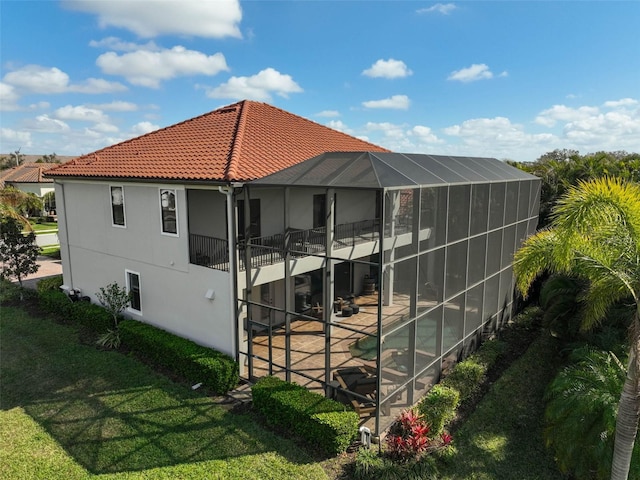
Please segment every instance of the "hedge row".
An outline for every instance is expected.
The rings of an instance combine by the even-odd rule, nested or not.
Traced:
[[[261,378],[252,388],[253,405],[269,424],[283,428],[298,435],[313,445],[317,445],[330,455],[334,455],[345,451],[357,434],[359,417],[356,412],[348,410],[343,404],[308,390],[302,386],[284,381],[275,376]]]
[[[60,291],[39,289],[38,296],[40,307],[44,310],[65,320],[82,325],[90,329],[97,334],[105,333],[109,329],[114,329],[112,316],[101,306],[87,302],[72,302],[67,295]]]
[[[174,372],[193,384],[202,383],[217,393],[225,393],[234,388],[239,382],[238,364],[229,356],[187,340],[155,327],[138,321],[122,319],[119,323],[120,334],[123,342],[133,351],[141,353],[156,364]],[[59,288],[62,283],[62,277],[55,278],[40,281],[37,285],[39,304],[42,309],[66,321],[85,326],[98,335],[103,334],[114,327],[113,318],[102,306],[83,301],[73,302]]]
[[[201,383],[220,394],[225,393],[236,387],[239,381],[239,372],[237,362],[229,356],[215,350],[208,348],[145,323],[134,320],[122,320],[119,325],[120,333],[123,343],[136,352],[140,353],[153,362],[175,372],[193,384]]]

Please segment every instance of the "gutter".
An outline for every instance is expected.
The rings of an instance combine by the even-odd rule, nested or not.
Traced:
[[[234,190],[234,186],[230,185],[218,186],[218,191],[222,194],[226,195],[227,231],[230,280],[229,301],[232,309],[233,327],[234,340],[235,360],[239,362],[240,347],[238,323],[238,315],[236,302],[237,296],[237,271],[235,249],[236,242],[235,233],[235,218],[233,200]]]

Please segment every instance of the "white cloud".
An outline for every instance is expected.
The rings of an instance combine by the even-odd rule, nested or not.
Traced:
[[[208,56],[201,52],[186,49],[181,46],[176,46],[171,49],[155,52],[143,50],[119,55],[114,52],[108,52],[99,56],[96,63],[106,74],[124,76],[131,84],[154,88],[158,88],[161,81],[170,79],[178,76],[199,75],[207,75],[211,76],[228,69],[224,55],[219,53]]]
[[[37,116],[33,119],[29,119],[24,122],[25,129],[43,133],[58,133],[67,132],[71,129],[68,124],[61,120],[52,118],[45,114]]]
[[[90,94],[113,93],[128,90],[125,86],[116,82],[110,82],[103,79],[90,78],[81,83],[71,84],[68,74],[55,67],[45,67],[37,65],[28,65],[19,69],[7,73],[3,78],[4,82],[11,85],[15,90],[39,94],[50,94],[72,92]]]
[[[117,37],[107,37],[98,41],[94,40],[90,40],[89,46],[97,48],[104,48],[109,50],[122,51],[135,51],[139,50],[154,51],[158,51],[163,50],[154,43],[156,42],[150,41],[145,44],[139,44],[131,42],[126,42]]]
[[[638,101],[634,99],[630,98],[625,98],[615,101],[608,101],[604,103],[604,107],[611,108],[615,108],[620,107],[637,105]]]
[[[397,60],[391,58],[388,60],[378,59],[370,68],[363,71],[363,75],[375,78],[387,78],[389,79],[406,77],[413,73],[403,61]]]
[[[187,0],[172,2],[156,0],[140,1],[82,0],[67,0],[63,3],[71,9],[97,14],[99,18],[99,25],[103,28],[110,26],[119,27],[133,32],[141,37],[147,38],[163,35],[183,35],[209,38],[242,37],[239,28],[239,24],[242,18],[242,11],[238,0],[217,0],[213,1]]]
[[[82,106],[77,106],[67,105],[57,109],[54,113],[55,117],[62,120],[82,121],[98,123],[107,121],[108,117],[99,109]]]
[[[448,15],[458,7],[455,4],[451,3],[444,4],[438,3],[430,7],[420,9],[416,11],[418,14],[433,13],[439,13],[444,15]]]
[[[299,93],[304,90],[294,81],[290,75],[282,74],[273,68],[269,67],[250,77],[231,77],[227,82],[222,84],[217,87],[207,89],[207,96],[211,98],[246,99],[265,101],[270,101],[272,92],[287,99],[289,93]]]
[[[44,94],[67,92],[69,83],[69,77],[66,73],[55,67],[48,68],[37,65],[28,65],[20,69],[9,72],[4,76],[3,81],[23,91]]]
[[[147,121],[143,121],[134,125],[131,130],[134,135],[142,135],[159,129],[159,126]]]
[[[493,74],[486,64],[474,64],[469,67],[454,71],[449,75],[448,80],[459,81],[466,83],[484,79],[489,79],[493,78]],[[508,72],[502,72],[499,76],[507,76]]]
[[[23,147],[28,148],[32,146],[31,132],[19,131],[8,128],[0,128],[0,140],[5,151],[12,151],[18,148]]]
[[[19,96],[15,89],[15,87],[4,82],[0,82],[0,111],[14,111],[19,109],[17,103]]]
[[[315,116],[320,117],[330,118],[335,117],[339,117],[340,115],[339,111],[333,110],[325,110],[316,114]]]
[[[585,106],[577,108],[568,107],[564,105],[554,105],[554,106],[539,113],[535,120],[536,123],[548,127],[554,127],[558,121],[579,121],[579,120],[591,117],[599,112],[598,108]]]
[[[101,123],[97,123],[91,127],[91,129],[101,133],[114,133],[119,131],[118,127],[117,126],[110,123],[104,122],[99,122]]]
[[[91,94],[113,93],[126,91],[127,87],[118,82],[110,82],[103,79],[90,78],[83,82],[84,83],[69,85],[69,91],[72,92]]]
[[[332,120],[326,123],[327,128],[328,127],[338,131],[352,135],[354,135],[354,134],[353,130],[348,127],[345,123],[340,120]]]
[[[103,104],[92,104],[88,105],[89,107],[99,109],[104,111],[108,111],[129,112],[138,110],[138,106],[134,103],[123,101],[114,101],[109,103]]]
[[[362,105],[366,108],[374,109],[379,108],[408,110],[410,103],[408,96],[404,95],[393,95],[392,97],[384,99],[378,100],[374,100],[362,102]]]
[[[433,132],[431,128],[425,126],[417,125],[409,130],[408,134],[413,137],[417,138],[420,143],[431,144],[436,144],[443,143],[443,140],[437,137]]]
[[[365,129],[369,132],[381,132],[385,137],[397,139],[401,139],[405,137],[405,133],[403,125],[398,125],[388,122],[366,122]]]

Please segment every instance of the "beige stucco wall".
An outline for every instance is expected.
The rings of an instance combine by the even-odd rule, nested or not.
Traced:
[[[58,201],[61,249],[65,285],[81,290],[95,301],[95,293],[103,286],[115,281],[124,286],[126,282],[125,271],[129,270],[140,274],[142,316],[133,312],[128,315],[235,356],[229,273],[189,264],[189,258],[186,197],[184,188],[174,185],[165,187],[177,190],[178,237],[161,234],[161,221],[159,201],[159,185],[65,181],[63,187],[59,186],[57,195],[64,203]],[[124,186],[126,228],[112,226],[109,184]],[[213,301],[204,297],[210,288],[216,293]],[[224,217],[220,219],[212,218],[213,223],[225,223]]]

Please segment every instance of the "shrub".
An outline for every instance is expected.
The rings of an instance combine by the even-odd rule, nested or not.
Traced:
[[[383,458],[379,456],[375,450],[367,448],[360,448],[357,453],[355,459],[355,463],[354,474],[355,480],[363,480],[371,478],[379,478],[379,472],[384,466],[384,462]]]
[[[131,303],[132,293],[127,291],[125,287],[120,287],[117,282],[113,282],[104,287],[100,287],[99,292],[96,293],[96,297],[105,310],[110,314],[113,320],[112,328],[109,328],[106,333],[103,333],[97,341],[98,345],[108,348],[114,349],[120,347],[121,341],[119,327],[119,323],[122,318],[120,313]]]
[[[329,454],[336,454],[345,451],[357,433],[359,417],[355,412],[346,410],[345,405],[322,396],[294,383],[285,382],[276,377],[265,377],[257,382],[252,388],[253,403],[256,408],[269,424],[283,428],[300,436],[310,443],[318,446]]]
[[[487,370],[486,366],[480,363],[475,358],[468,358],[454,366],[450,373],[444,378],[441,384],[456,390],[460,393],[460,401],[462,402],[470,398],[478,389],[483,380]]]
[[[42,309],[66,321],[86,327],[97,334],[102,333],[111,326],[111,318],[108,312],[100,306],[83,301],[77,302],[72,302],[67,295],[59,291],[42,289],[38,293],[39,304]]]
[[[419,412],[422,416],[427,424],[430,425],[433,434],[438,435],[442,433],[445,425],[455,418],[456,412],[460,399],[460,393],[455,389],[439,384],[433,387],[420,401],[417,407]]]
[[[39,294],[45,291],[55,291],[59,292],[61,287],[63,283],[63,275],[57,275],[52,277],[51,277],[40,280],[37,284],[37,290]]]
[[[508,346],[506,342],[496,339],[490,339],[484,342],[483,342],[477,352],[470,356],[470,358],[475,359],[480,363],[485,365],[488,369],[495,364],[499,357],[505,353]]]
[[[156,365],[170,369],[191,383],[202,383],[221,395],[234,388],[239,383],[239,371],[237,362],[227,355],[212,349],[197,344],[193,342],[148,324],[133,320],[122,320],[119,325],[120,334],[123,343],[133,350],[142,354]],[[105,310],[106,315],[110,320],[110,316]]]
[[[619,399],[626,378],[625,358],[619,359],[610,352],[594,350],[588,347],[581,347],[572,352],[569,365],[560,371],[547,388],[545,399],[547,403],[545,413],[546,424],[544,434],[547,445],[552,449],[561,472],[568,474],[573,478],[608,479],[610,474],[614,444],[616,420]],[[636,443],[632,457],[629,478],[640,478],[640,449]]]
[[[4,304],[7,303],[12,303],[20,301],[23,293],[23,289],[17,285],[15,285],[8,280],[0,277],[0,303]]]
[[[409,479],[432,480],[436,480],[440,478],[434,459],[430,456],[425,456],[417,460],[408,461],[404,463],[399,464],[385,457],[380,457],[372,450],[366,450],[362,449],[357,452],[355,462],[355,466],[352,477],[356,480],[405,480]]]

